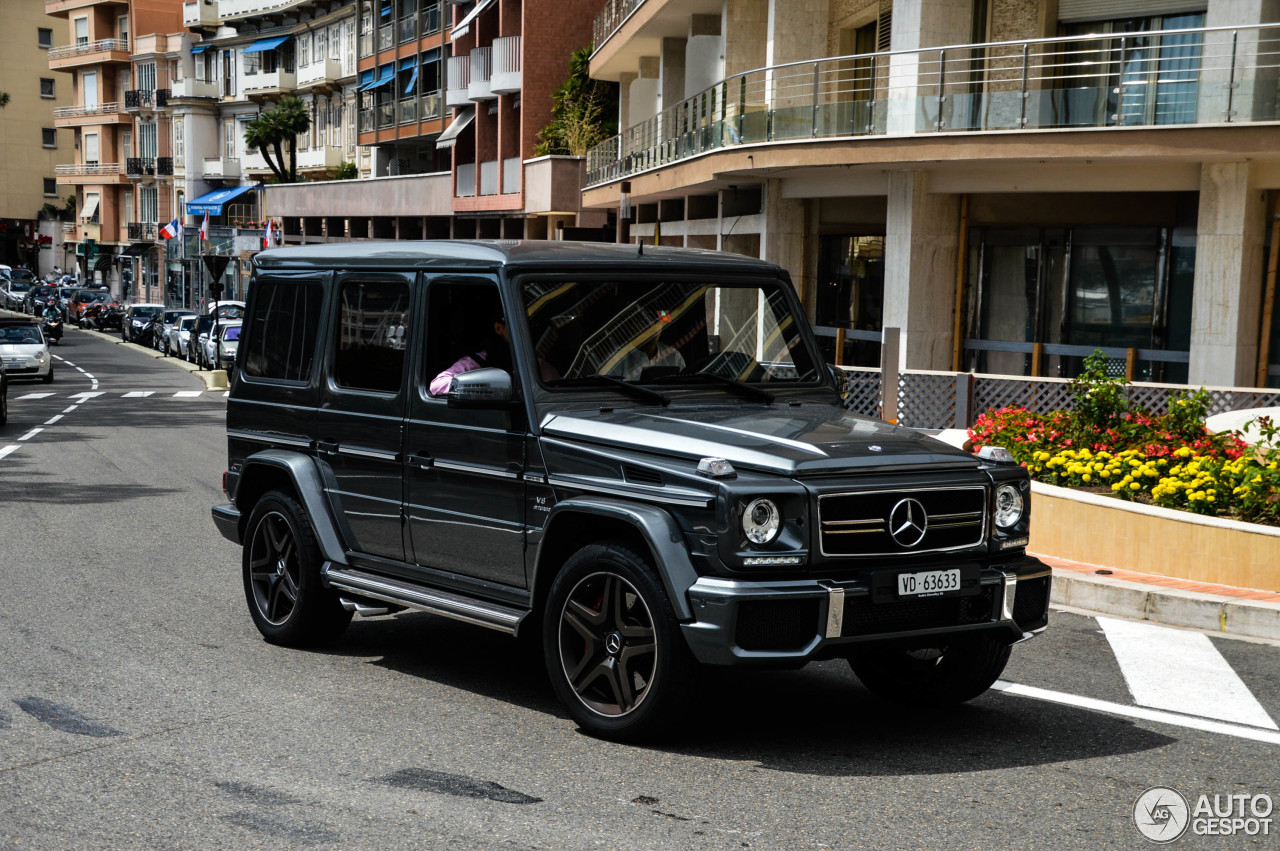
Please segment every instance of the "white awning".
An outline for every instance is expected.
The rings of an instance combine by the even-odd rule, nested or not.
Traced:
[[[455,145],[458,135],[473,121],[475,114],[475,107],[467,107],[457,116],[446,130],[437,137],[436,148],[448,148]]]
[[[86,200],[81,210],[80,215],[82,219],[91,219],[97,211],[99,203],[99,194],[86,194]]]
[[[452,41],[466,36],[469,31],[469,27],[473,20],[490,6],[495,0],[477,0],[476,6],[454,27],[451,33],[450,40]]]

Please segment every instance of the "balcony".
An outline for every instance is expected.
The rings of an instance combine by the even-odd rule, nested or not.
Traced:
[[[139,112],[143,114],[149,113],[152,109],[154,103],[153,90],[145,89],[147,90],[129,90],[125,92],[125,109],[130,112]]]
[[[1273,122],[1278,119],[1275,70],[1280,63],[1280,24],[1251,27],[1209,28],[1097,36],[1079,36],[834,57],[760,69],[733,76],[596,146],[587,155],[587,187],[597,186],[718,150],[747,145],[852,137],[914,137],[945,134],[949,141],[980,133],[1155,127],[1160,128]]]
[[[593,21],[593,43],[595,51],[599,51],[604,44],[622,25],[627,19],[646,0],[608,0]]]
[[[252,75],[247,75],[242,78],[242,94],[248,98],[271,98],[276,96],[289,94],[297,89],[297,75],[293,72],[280,70],[272,72],[262,72]]]
[[[299,171],[310,171],[336,169],[340,166],[344,159],[342,149],[334,146],[325,146],[319,148],[297,152],[297,167]]]
[[[231,158],[203,158],[203,177],[207,179],[230,180],[239,178],[241,174],[241,165],[239,159]]]
[[[388,100],[378,103],[376,109],[377,125],[380,129],[396,126],[396,109],[397,103],[393,100]]]
[[[217,7],[218,14],[222,21],[229,21],[242,19],[280,12],[290,9],[313,4],[316,0],[218,0]]]
[[[132,179],[139,179],[154,178],[156,171],[156,160],[153,158],[131,157],[126,159],[126,174]]]
[[[155,160],[155,172],[157,176],[172,176],[174,173],[174,161],[172,157],[160,157]]]
[[[157,237],[157,224],[149,222],[144,223],[136,222],[128,222],[128,238],[130,242],[143,242],[152,243],[156,241]]]
[[[463,55],[448,58],[446,79],[448,86],[445,97],[446,107],[465,107],[471,104],[469,95],[470,61],[469,56]]]
[[[217,0],[195,0],[195,2],[184,2],[183,7],[183,16],[184,26],[189,28],[198,27],[216,27],[220,21]]]
[[[82,164],[60,164],[56,166],[55,171],[59,183],[68,184],[109,184],[125,182],[125,174],[121,163],[94,163]]]
[[[183,80],[171,82],[168,99],[175,100],[198,98],[216,99],[220,96],[219,84],[215,81],[204,81],[191,78],[184,78]]]
[[[265,158],[261,152],[256,151],[254,152],[247,152],[243,155],[240,160],[243,172],[246,174],[262,174],[273,173]],[[286,168],[287,166],[287,153],[286,155]]]
[[[512,94],[520,91],[522,84],[521,45],[522,37],[518,35],[494,39],[492,47],[492,74],[490,82],[491,91],[495,94]]]
[[[50,69],[56,70],[88,65],[108,63],[119,63],[128,64],[130,60],[130,47],[127,39],[106,39],[94,41],[86,41],[75,44],[51,48],[47,52]]]
[[[499,162],[497,160],[480,162],[480,196],[486,196],[495,195],[499,193]]]
[[[45,0],[44,9],[45,14],[52,16],[57,16],[61,13],[77,9],[83,9],[93,6],[104,5],[112,2],[119,6],[127,5],[127,0]]]
[[[456,185],[455,196],[459,198],[467,198],[476,196],[475,178],[476,174],[476,163],[461,163],[456,166]]]
[[[362,109],[359,113],[359,133],[373,132],[376,128],[376,122],[375,111],[371,109]]]
[[[439,119],[442,114],[442,93],[439,91],[428,93],[424,93],[421,98],[421,102],[419,110],[419,120],[425,121]]]
[[[468,99],[477,101],[488,100],[496,98],[490,83],[492,67],[492,47],[479,47],[472,50],[469,55],[470,65],[468,83]]]
[[[66,128],[89,125],[104,125],[128,123],[132,120],[123,110],[119,102],[111,102],[88,106],[84,105],[56,107],[53,113],[56,127]]]
[[[335,88],[339,79],[343,76],[341,62],[330,57],[323,60],[299,67],[296,74],[298,89],[308,89],[325,90]]]
[[[410,97],[399,100],[398,119],[400,124],[410,124],[415,123],[418,119],[418,104],[415,98]]]

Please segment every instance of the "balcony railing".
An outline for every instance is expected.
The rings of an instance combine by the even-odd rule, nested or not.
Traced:
[[[456,187],[455,196],[460,198],[467,197],[474,197],[476,193],[475,181],[476,173],[476,163],[464,163],[456,165]]]
[[[150,110],[154,104],[153,91],[149,89],[144,89],[140,90],[129,90],[125,92],[125,108],[130,111],[139,110]]]
[[[468,81],[468,95],[471,100],[487,100],[495,97],[490,85],[490,81],[492,69],[492,47],[476,47],[470,53],[470,71]]]
[[[156,89],[154,93],[154,104],[156,109],[167,109],[170,96],[170,89],[164,88],[162,89]]]
[[[147,176],[154,176],[156,172],[156,160],[152,158],[131,157],[126,159],[126,172],[129,177],[136,178]]]
[[[386,128],[394,126],[396,122],[396,102],[393,100],[387,100],[377,105],[377,119],[379,128]]]
[[[174,173],[174,161],[172,157],[158,157],[155,162],[155,173],[159,176],[172,176]]]
[[[342,76],[341,64],[337,59],[327,58],[298,68],[297,73],[297,79],[299,87],[306,87],[331,85]]]
[[[219,82],[199,80],[192,77],[187,77],[181,80],[172,82],[169,92],[169,99],[190,98],[217,98],[219,94]]]
[[[280,70],[272,72],[264,72],[253,75],[246,75],[242,77],[241,89],[245,96],[268,95],[284,91],[291,91],[297,87],[297,77],[295,73],[287,70]]]
[[[378,31],[378,49],[379,51],[392,49],[395,45],[395,29],[393,24],[387,24],[380,27]]]
[[[1185,29],[966,45],[828,58],[765,68],[735,75],[596,146],[587,155],[587,186],[595,186],[723,148],[778,141],[876,135],[905,136],[924,134],[1266,122],[1278,120],[1277,78],[1280,67],[1280,24],[1250,27]]]
[[[399,100],[399,123],[404,124],[415,123],[418,119],[417,101],[414,98],[410,97]]]
[[[439,90],[428,94],[423,94],[421,99],[420,114],[420,120],[430,120],[440,118],[442,113],[442,94]]]
[[[190,27],[201,26],[213,26],[219,22],[218,7],[217,0],[195,0],[195,2],[184,2],[183,7],[183,16],[184,26]]]
[[[468,55],[452,56],[447,59],[446,75],[447,85],[445,102],[448,107],[462,107],[470,105],[468,90],[470,75],[470,59]]]
[[[87,41],[74,44],[50,48],[47,52],[47,57],[50,61],[94,53],[117,51],[129,52],[129,43],[127,39],[106,39],[94,41]]]
[[[599,51],[602,46],[623,23],[646,0],[608,0],[593,21],[593,43],[595,51]]]
[[[120,163],[80,163],[78,164],[58,164],[55,168],[55,174],[62,176],[85,175],[91,176],[96,175],[117,175],[122,173]]]
[[[239,160],[235,158],[214,158],[204,158],[202,175],[207,179],[225,179],[238,178],[241,173],[241,166]]]
[[[509,94],[521,91],[521,51],[522,37],[517,35],[494,39],[492,46],[492,64],[491,91],[496,94]]]
[[[133,242],[155,242],[157,235],[157,224],[149,222],[128,222],[128,239]]]
[[[117,102],[107,102],[90,106],[82,105],[56,107],[53,113],[55,120],[116,114],[121,111],[121,104]]]
[[[359,132],[371,132],[376,129],[376,120],[374,110],[370,109],[362,109],[359,113]]]

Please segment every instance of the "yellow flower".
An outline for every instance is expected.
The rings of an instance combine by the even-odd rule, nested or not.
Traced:
[[[1129,485],[1130,490],[1140,490],[1141,486],[1138,482],[1134,482]]]
[[[1082,480],[1087,483],[1092,480],[1091,474],[1086,472],[1082,476]]]

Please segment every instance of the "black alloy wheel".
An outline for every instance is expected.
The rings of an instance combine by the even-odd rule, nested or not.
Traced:
[[[1011,646],[1006,641],[984,634],[956,636],[938,647],[911,649],[895,648],[849,659],[853,671],[867,689],[883,699],[902,705],[923,707],[964,703],[977,697],[988,690],[1004,670],[1011,653]]]
[[[544,657],[556,693],[583,731],[603,738],[631,741],[658,734],[670,724],[676,711],[689,695],[695,664],[681,636],[664,589],[647,560],[622,543],[588,545],[571,557],[552,584],[543,620]]]
[[[334,640],[346,629],[353,615],[342,607],[337,594],[323,586],[319,570],[323,560],[304,510],[292,497],[274,490],[263,496],[251,512],[242,558],[243,581],[251,615],[261,634],[270,642],[288,646],[306,646]]]

